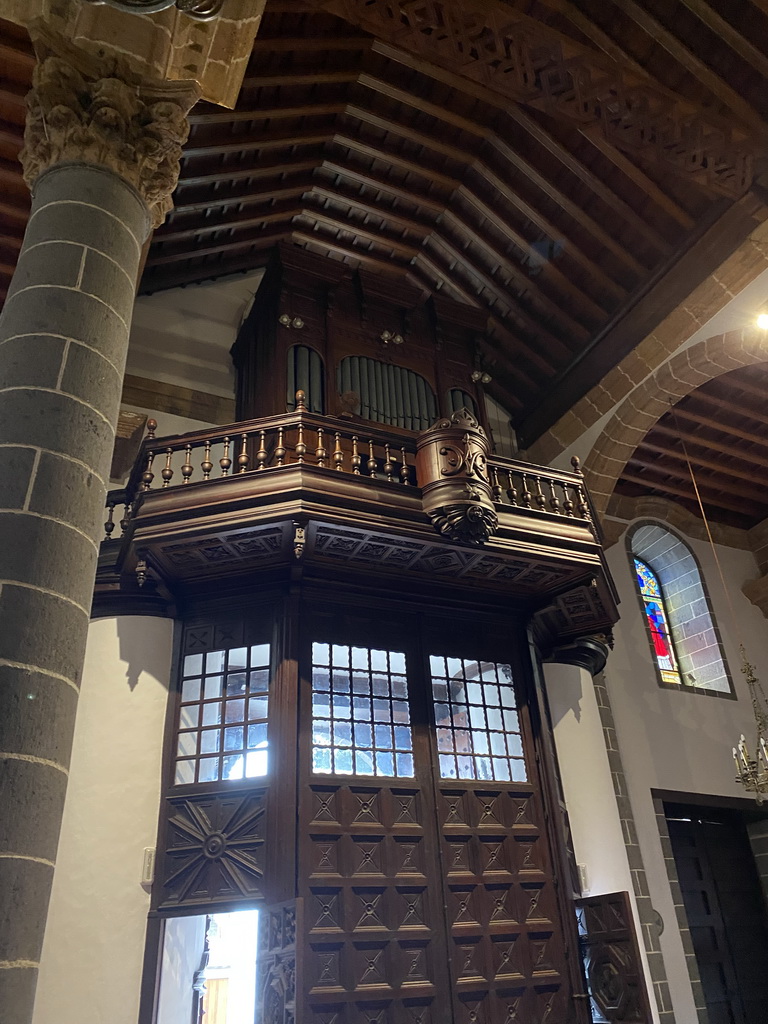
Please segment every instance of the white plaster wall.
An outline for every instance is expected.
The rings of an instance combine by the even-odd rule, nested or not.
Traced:
[[[229,352],[263,274],[259,271],[138,297],[134,305],[126,373],[227,397],[234,396],[234,374]]]
[[[40,973],[33,1024],[136,1024],[149,896],[140,883],[144,848],[155,846],[160,795],[162,743],[171,665],[173,622],[145,616],[97,619],[90,628],[65,809]]]
[[[651,789],[743,798],[745,794],[736,782],[731,749],[742,731],[753,738],[754,728],[747,688],[740,670],[738,640],[743,638],[749,657],[764,679],[768,670],[768,641],[764,616],[741,593],[742,584],[759,573],[751,553],[721,546],[717,550],[735,612],[732,616],[711,550],[706,543],[686,538],[701,566],[738,700],[710,696],[692,689],[670,690],[658,686],[644,620],[640,609],[624,537],[606,553],[620,595],[622,617],[615,631],[616,643],[605,673],[641,849],[643,854],[652,902],[666,923],[661,940],[676,1017],[681,1024],[696,1019],[681,939],[678,931],[651,794]]]

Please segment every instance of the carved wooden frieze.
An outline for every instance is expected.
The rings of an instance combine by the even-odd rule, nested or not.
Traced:
[[[497,531],[498,523],[487,467],[489,448],[487,435],[474,416],[465,408],[454,413],[450,418],[441,420],[418,436],[416,457],[417,477],[421,486],[424,510],[439,533],[454,542],[476,546],[484,543]]]

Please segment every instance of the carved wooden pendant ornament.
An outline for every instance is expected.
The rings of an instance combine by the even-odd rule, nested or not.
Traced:
[[[422,489],[423,507],[437,531],[451,541],[473,545],[483,545],[496,531],[499,525],[486,466],[489,448],[487,435],[476,418],[464,407],[421,434],[417,441],[417,475]]]

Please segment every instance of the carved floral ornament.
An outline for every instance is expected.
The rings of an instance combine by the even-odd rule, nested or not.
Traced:
[[[100,60],[60,41],[54,41],[42,25],[31,30],[38,58],[27,103],[24,147],[20,155],[25,180],[31,188],[40,174],[56,164],[68,162],[93,164],[110,170],[136,188],[148,206],[155,227],[162,223],[172,206],[171,195],[177,183],[182,146],[188,137],[189,127],[186,114],[199,96],[197,87],[188,83],[142,82],[123,60]]]

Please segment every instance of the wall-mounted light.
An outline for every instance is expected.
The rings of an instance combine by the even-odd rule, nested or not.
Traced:
[[[491,375],[486,372],[476,370],[471,373],[471,379],[474,383],[489,384],[492,380]]]
[[[404,343],[404,339],[402,335],[398,333],[394,333],[384,329],[380,336],[380,340],[386,345],[392,344],[396,345],[400,345]]]
[[[288,328],[293,328],[300,330],[305,326],[304,321],[299,317],[295,317],[291,318],[289,315],[284,313],[280,316],[278,321],[281,326]]]

